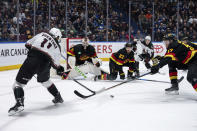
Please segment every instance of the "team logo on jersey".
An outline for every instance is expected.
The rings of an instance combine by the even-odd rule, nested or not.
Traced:
[[[82,55],[80,58],[80,60],[84,61],[85,60],[89,59],[90,57],[86,55]]]

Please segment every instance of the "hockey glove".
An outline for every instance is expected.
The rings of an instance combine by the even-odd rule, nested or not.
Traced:
[[[98,58],[92,58],[92,60],[93,64],[97,67],[100,67],[102,65],[102,61]]]
[[[138,55],[138,57],[139,61],[143,61],[144,57],[143,59],[142,53],[141,55]]]
[[[98,61],[95,65],[95,66],[100,67],[100,63]]]
[[[153,66],[159,64],[159,60],[156,58],[152,58],[152,60]]]
[[[61,76],[64,71],[64,67],[60,65],[56,70],[57,71],[57,75],[60,75]]]
[[[68,78],[70,71],[66,71],[68,72],[63,72],[61,77],[62,77],[63,80],[68,79]]]
[[[152,66],[151,69],[151,73],[154,74],[158,73],[159,71],[159,65],[154,65],[156,66]]]
[[[159,55],[158,54],[155,58],[159,60],[160,61],[163,57]]]
[[[148,69],[152,68],[151,67],[150,63],[146,62],[145,65],[146,68]]]

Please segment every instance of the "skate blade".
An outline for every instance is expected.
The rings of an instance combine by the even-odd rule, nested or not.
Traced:
[[[179,95],[179,91],[165,91],[165,94],[170,95]]]
[[[63,101],[55,102],[52,100],[52,103],[55,105],[63,104],[64,103],[64,99]]]
[[[24,110],[24,107],[20,107],[18,111],[12,111],[8,112],[8,116],[12,116],[21,112]]]

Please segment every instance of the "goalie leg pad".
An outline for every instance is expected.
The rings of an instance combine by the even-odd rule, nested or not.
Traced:
[[[101,71],[100,68],[99,68],[95,66],[91,63],[87,63],[79,66],[77,66],[79,70],[85,74],[90,73],[96,75],[101,75]],[[70,78],[74,78],[82,75],[77,71],[76,70],[74,67],[72,70],[71,68],[69,75],[68,76],[68,80]]]
[[[88,73],[91,73],[95,75],[101,75],[101,70],[97,67],[90,63],[87,63],[89,71]]]
[[[69,78],[67,79],[72,79],[76,77],[81,76],[80,72],[83,72],[81,73],[85,74],[89,72],[89,66],[86,64],[82,64],[84,65],[77,66],[71,69],[69,73],[66,77],[68,77],[65,79]]]

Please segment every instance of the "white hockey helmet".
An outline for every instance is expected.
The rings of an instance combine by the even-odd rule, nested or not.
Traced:
[[[145,39],[146,40],[150,40],[151,42],[151,37],[150,36],[146,36]]]
[[[61,31],[57,28],[51,28],[49,32],[52,36],[54,38],[58,40],[58,42],[61,42],[62,35]]]

